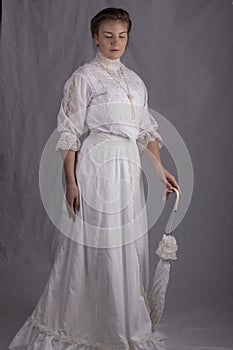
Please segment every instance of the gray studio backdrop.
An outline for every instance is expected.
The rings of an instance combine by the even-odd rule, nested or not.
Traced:
[[[56,127],[56,117],[61,99],[64,82],[74,70],[94,56],[95,52],[89,28],[90,19],[101,9],[108,6],[123,7],[130,13],[133,23],[131,38],[123,62],[137,72],[146,83],[149,93],[149,107],[159,112],[173,124],[182,137],[190,153],[194,171],[194,187],[192,200],[185,217],[175,231],[179,247],[178,260],[172,264],[171,275],[162,325],[169,337],[169,349],[233,349],[233,258],[232,201],[233,190],[232,179],[232,123],[233,97],[232,84],[233,62],[233,6],[231,0],[154,0],[138,1],[16,0],[3,0],[2,5],[1,42],[1,149],[0,157],[1,167],[1,227],[0,250],[1,273],[0,296],[0,349],[5,350],[12,337],[33,309],[47,280],[53,261],[58,231],[46,214],[40,197],[39,184],[39,167],[41,155],[47,140]],[[150,261],[152,272],[157,262],[154,251],[163,232],[173,201],[172,196],[160,219],[150,231]],[[160,152],[165,165],[176,175],[174,167],[164,147]]]

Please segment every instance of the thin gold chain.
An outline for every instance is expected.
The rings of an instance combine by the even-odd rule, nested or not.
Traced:
[[[120,70],[125,82],[127,90],[127,95],[131,103],[132,100],[133,102],[133,97],[130,93],[129,87],[123,71],[122,67],[120,67]]]

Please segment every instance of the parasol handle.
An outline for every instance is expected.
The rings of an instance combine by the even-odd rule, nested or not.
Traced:
[[[174,217],[174,213],[178,210],[178,205],[180,196],[178,190],[174,187],[171,188],[175,191],[176,195],[176,200],[171,214],[170,219],[170,225],[169,225],[170,227],[168,228],[168,223],[166,229],[166,230],[169,235],[172,231],[172,225]]]
[[[174,187],[171,188],[175,191],[176,195],[176,199],[173,209],[175,211],[177,211],[178,207],[179,199],[180,196],[178,190]]]
[[[178,190],[174,187],[171,188],[175,191],[176,195],[176,199],[173,209],[173,211],[177,211],[178,207],[179,198],[180,196]],[[164,193],[163,200],[164,202],[166,199],[166,197]]]

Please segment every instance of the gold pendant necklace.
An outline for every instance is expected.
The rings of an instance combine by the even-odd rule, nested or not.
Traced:
[[[129,87],[127,81],[123,72],[122,66],[120,66],[120,70],[121,74],[123,77],[126,85],[126,89],[124,88],[120,82],[120,80],[115,77],[111,71],[100,62],[101,61],[97,59],[98,63],[101,65],[104,70],[106,70],[116,83],[126,92],[127,98],[128,98],[131,105],[131,109],[132,119],[135,119],[135,110],[133,104],[133,95],[130,94]]]

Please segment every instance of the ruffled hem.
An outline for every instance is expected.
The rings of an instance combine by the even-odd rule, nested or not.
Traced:
[[[109,344],[96,341],[86,337],[74,338],[50,329],[31,316],[30,315],[8,346],[8,350],[34,350],[38,349],[49,350],[166,350],[165,343],[167,340],[167,336],[163,333],[157,330],[155,332],[138,339],[134,338],[129,341],[124,343],[120,342],[116,344]]]

